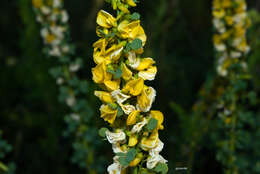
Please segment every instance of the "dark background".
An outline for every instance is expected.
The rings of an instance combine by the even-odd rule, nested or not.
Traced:
[[[40,35],[40,26],[36,23],[30,0],[1,0],[0,7],[0,119],[0,127],[3,132],[3,137],[14,148],[4,159],[5,163],[12,162],[16,163],[16,173],[23,174],[50,174],[89,173],[84,168],[80,168],[77,164],[71,163],[73,152],[72,144],[74,140],[73,136],[64,138],[63,132],[68,128],[64,120],[64,115],[68,112],[68,108],[57,101],[58,89],[55,81],[48,72],[53,65],[53,59],[47,58],[42,52],[43,45]],[[175,171],[174,167],[188,167],[190,158],[190,146],[189,134],[185,134],[183,130],[185,123],[181,122],[171,105],[173,102],[178,104],[186,113],[190,113],[193,105],[198,98],[199,91],[207,79],[213,78],[214,71],[215,55],[212,43],[211,6],[212,0],[140,0],[139,6],[134,10],[141,14],[141,21],[148,37],[148,41],[145,50],[145,55],[152,57],[156,60],[158,68],[157,79],[150,84],[157,90],[157,98],[152,108],[159,109],[165,114],[165,130],[161,132],[162,141],[166,144],[162,153],[169,162],[170,173],[182,173]],[[91,69],[94,65],[92,58],[92,43],[98,39],[95,33],[95,18],[99,9],[111,9],[101,0],[65,0],[65,6],[70,16],[71,37],[77,48],[77,54],[84,58],[84,66],[80,73],[81,78],[87,79],[91,84]],[[215,144],[206,135],[195,154],[195,159],[193,163],[194,174],[222,173],[222,166],[216,159]],[[249,57],[250,69],[254,77],[255,91],[259,89],[260,57],[258,51],[260,47],[255,46]],[[111,162],[112,156],[110,145],[106,142],[102,142],[109,153],[105,154],[106,162],[105,168]],[[251,9],[260,9],[260,0],[247,0]],[[99,117],[98,108],[100,103],[94,100],[96,118]],[[251,32],[259,30],[256,26]],[[94,141],[102,141],[101,138]],[[101,125],[104,120],[100,119]]]

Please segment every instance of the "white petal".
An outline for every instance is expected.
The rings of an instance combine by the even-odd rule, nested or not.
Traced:
[[[112,92],[111,95],[117,102],[119,104],[123,103],[125,101],[131,97],[122,93],[121,94],[121,90],[116,90]]]
[[[141,131],[143,127],[147,124],[147,119],[145,118],[144,117],[143,121],[138,123],[134,125],[131,131],[133,133],[137,133]]]
[[[121,107],[125,114],[129,115],[130,113],[136,110],[136,108],[132,105],[126,105],[120,104]]]
[[[148,169],[152,169],[159,163],[165,163],[168,161],[164,159],[161,155],[157,154],[156,155],[150,156],[149,156],[146,164]]]
[[[123,142],[126,138],[126,136],[124,132],[120,130],[118,133],[114,133],[109,131],[106,131],[106,136],[108,141],[112,144],[120,142]]]

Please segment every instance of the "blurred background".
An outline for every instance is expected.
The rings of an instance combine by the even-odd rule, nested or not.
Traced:
[[[46,57],[42,52],[43,44],[40,34],[40,26],[36,21],[30,0],[1,0],[0,11],[0,126],[2,137],[7,142],[0,140],[0,153],[1,161],[15,165],[11,165],[12,170],[16,169],[17,174],[50,174],[89,173],[84,158],[79,157],[83,153],[80,149],[75,154],[74,136],[63,136],[68,126],[63,117],[68,113],[68,108],[58,102],[58,88],[55,80],[49,75],[49,69],[54,65],[54,60]],[[161,132],[161,139],[166,144],[162,154],[169,162],[169,173],[186,173],[186,171],[176,171],[174,167],[192,167],[194,174],[222,173],[222,166],[216,159],[216,150],[215,141],[210,132],[202,136],[202,140],[195,149],[191,149],[192,140],[191,135],[197,128],[195,124],[191,129],[192,107],[198,99],[200,89],[214,76],[215,55],[212,42],[211,6],[212,0],[140,0],[138,7],[133,9],[141,14],[141,21],[148,37],[148,41],[145,50],[145,55],[155,59],[158,67],[158,76],[151,84],[157,91],[157,98],[152,108],[163,111],[165,118],[165,130]],[[95,32],[96,25],[95,20],[97,12],[101,9],[111,9],[101,0],[65,0],[65,7],[68,11],[72,42],[76,45],[76,54],[83,57],[84,65],[79,74],[81,78],[88,80],[88,88],[90,96],[88,106],[96,118],[93,123],[100,127],[104,124],[99,115],[99,101],[91,95],[96,86],[92,83],[91,69],[94,65],[92,58],[92,45],[97,39]],[[249,40],[252,50],[248,58],[250,71],[253,76],[253,88],[257,93],[260,89],[260,39],[259,35],[260,25],[260,18],[257,11],[260,11],[260,0],[248,0],[249,9],[252,20],[252,26],[249,31]],[[243,155],[244,160],[239,165],[244,167],[248,174],[260,173],[260,160],[250,158],[250,154],[260,154],[260,148],[250,150]],[[112,151],[110,145],[101,138],[95,138],[91,142],[99,144],[97,151],[103,151],[103,162],[97,170],[102,174],[107,165],[112,162]],[[260,135],[259,131],[248,135],[253,137],[247,142],[254,147],[259,147]],[[259,112],[255,108],[253,116],[259,118]],[[87,137],[98,133],[93,131],[86,134]],[[1,151],[8,152],[3,159]],[[95,164],[95,156],[91,159]],[[175,112],[178,107],[180,112]],[[13,147],[8,146],[6,142]]]

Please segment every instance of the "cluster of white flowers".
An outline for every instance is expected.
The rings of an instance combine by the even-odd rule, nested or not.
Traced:
[[[249,52],[250,48],[247,43],[246,36],[246,31],[249,25],[249,22],[246,10],[247,6],[245,0],[214,0],[213,5],[213,24],[216,30],[216,32],[213,39],[215,48],[220,54],[217,64],[217,71],[219,75],[224,76],[228,76],[228,69],[233,62],[247,54]]]
[[[44,43],[47,49],[47,55],[54,57],[61,58],[70,54],[71,46],[66,37],[68,30],[68,21],[69,17],[67,11],[63,7],[64,5],[62,0],[53,0],[47,2],[43,0],[32,0],[33,4],[36,14],[36,20],[40,23],[42,27],[40,32]],[[65,101],[70,108],[76,104],[76,100],[75,96],[71,93]],[[69,64],[68,68],[69,72],[73,73],[78,71],[80,68],[80,64],[76,62]],[[57,77],[56,81],[57,85],[63,85],[66,80],[62,77]]]

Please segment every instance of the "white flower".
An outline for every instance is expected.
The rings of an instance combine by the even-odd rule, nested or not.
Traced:
[[[61,0],[53,0],[53,7],[56,8],[61,6]]]
[[[67,105],[71,107],[75,105],[76,101],[75,97],[73,96],[71,96],[67,98],[66,101]]]
[[[143,118],[142,122],[140,122],[134,125],[131,131],[133,133],[137,133],[141,131],[144,126],[148,123],[146,118]]]
[[[51,10],[50,8],[46,6],[42,6],[40,10],[41,10],[44,15],[46,15],[50,14]]]
[[[58,78],[57,78],[56,82],[58,85],[62,85],[64,83],[64,79],[60,77]]]
[[[122,167],[121,166],[118,162],[116,162],[114,163],[109,166],[108,165],[107,172],[110,174],[121,174]]]
[[[157,154],[156,155],[150,156],[148,157],[146,165],[148,169],[152,169],[159,163],[167,163],[168,161],[164,159],[161,155]]]
[[[157,68],[154,66],[151,67],[145,71],[140,71],[138,74],[138,76],[144,79],[145,80],[150,80],[150,81],[155,79],[156,74],[157,72]]]
[[[65,46],[62,46],[61,50],[62,48],[62,52],[66,53],[69,52],[69,48],[70,49],[68,45],[63,45]]]
[[[214,45],[217,51],[225,51],[226,49],[226,45],[222,43],[223,44],[216,44]]]
[[[230,54],[231,58],[239,58],[243,55],[241,54],[243,53],[235,51],[231,51],[231,56]]]
[[[137,109],[143,112],[147,112],[151,109],[152,105],[152,104],[154,101],[156,96],[156,92],[154,88],[150,87],[146,90],[145,90],[144,94],[140,94],[143,95],[147,95],[145,96],[149,99],[149,103],[145,106],[140,106],[138,103],[136,106]],[[150,92],[147,92],[148,91]]]
[[[222,20],[215,18],[214,20],[213,18],[213,23],[214,25],[220,33],[222,33],[226,32],[226,30],[224,22]]]
[[[136,56],[135,52],[132,51],[128,53],[128,56],[129,66],[133,68],[134,69],[136,69],[140,64],[140,59],[136,58]]]
[[[80,116],[77,114],[73,113],[72,112],[71,117],[74,121],[79,121],[80,120]]]
[[[111,95],[117,102],[119,104],[123,103],[125,101],[131,97],[122,93],[121,94],[121,90],[114,90],[111,94]]]
[[[123,151],[121,147],[120,148],[120,143],[114,143],[113,145],[112,143],[112,148],[114,153],[124,153],[127,151]]]
[[[126,137],[125,133],[121,130],[119,132],[115,133],[108,131],[106,131],[106,136],[108,141],[112,144],[120,142],[123,142],[126,138]]]
[[[61,39],[65,38],[64,37],[65,28],[60,26],[51,26],[50,29],[51,31],[57,38]]]
[[[220,76],[227,76],[228,72],[228,71],[221,66],[220,65],[217,67],[217,71]]]
[[[46,37],[49,33],[48,29],[46,28],[42,28],[40,32],[40,33],[42,37],[42,38],[46,38]]]
[[[43,21],[43,19],[39,14],[36,18],[36,20],[37,22],[42,23]]]
[[[56,46],[52,48],[49,52],[50,55],[52,56],[56,56],[57,57],[61,56],[61,52],[59,48],[59,47]]]
[[[69,18],[68,14],[64,9],[61,13],[61,17],[62,15],[61,20],[64,24],[65,23],[68,22]]]
[[[132,112],[136,110],[136,108],[132,105],[126,104],[128,105],[119,104],[124,112],[124,113],[128,115]]]
[[[164,146],[164,144],[159,138],[159,142],[157,146],[149,151],[149,154],[152,156],[160,153],[162,150]]]
[[[69,69],[71,72],[75,72],[79,70],[80,66],[79,64],[75,63],[73,65],[72,63],[69,67]]]

